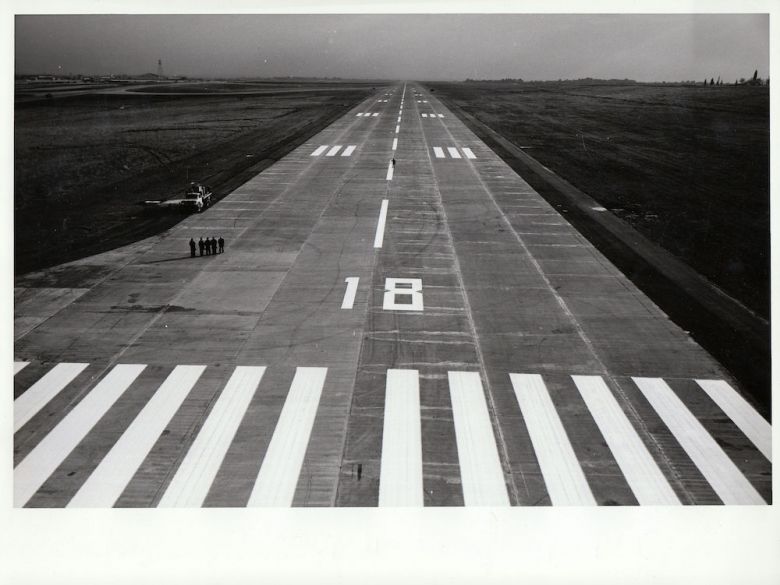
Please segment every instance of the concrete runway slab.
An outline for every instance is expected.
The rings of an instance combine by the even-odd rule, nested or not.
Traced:
[[[683,504],[722,504],[722,481],[749,487],[729,501],[751,504],[750,489],[771,504],[771,461],[695,380],[720,380],[739,393],[738,383],[431,94],[415,84],[398,84],[386,101],[377,101],[386,87],[205,212],[187,218],[163,234],[110,252],[15,278],[15,361],[30,362],[14,375],[14,399],[19,399],[60,364],[87,364],[14,433],[15,481],[27,491],[15,506],[66,507],[129,429],[146,429],[143,456],[129,468],[116,469],[110,500],[116,507],[156,507],[186,459],[210,470],[200,505],[207,507],[280,506],[479,505],[478,486],[488,486],[493,499],[513,505],[638,505],[669,497]],[[673,415],[698,424],[717,447],[703,458],[690,456],[687,440],[636,379],[662,381],[675,398]],[[266,369],[236,413],[218,407],[240,365]],[[98,411],[86,408],[134,363],[145,367]],[[225,253],[190,258],[188,240],[222,236],[226,241]],[[171,411],[144,409],[163,387],[179,396]],[[204,367],[192,387],[173,386],[182,365]],[[202,450],[201,433],[222,432],[221,451]],[[587,376],[600,399],[587,403],[575,376]],[[714,478],[710,468],[726,457],[736,477]],[[90,492],[105,498],[108,490],[90,480]],[[71,442],[54,445],[46,438],[60,436]],[[634,470],[652,469],[652,482]],[[453,380],[469,380],[474,386],[453,386]],[[432,109],[444,117],[420,117]]]

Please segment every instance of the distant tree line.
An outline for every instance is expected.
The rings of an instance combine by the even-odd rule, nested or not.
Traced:
[[[769,78],[763,79],[758,77],[758,70],[755,70],[751,79],[740,78],[734,82],[734,85],[763,86],[769,86]],[[716,81],[712,76],[708,81],[705,77],[703,84],[704,86],[723,85],[723,82],[719,76]]]

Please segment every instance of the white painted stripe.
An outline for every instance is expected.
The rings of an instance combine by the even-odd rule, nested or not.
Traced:
[[[388,200],[384,199],[381,204],[380,212],[377,226],[376,231],[374,243],[374,248],[381,248],[383,243],[384,232],[387,212],[388,208]]]
[[[330,157],[335,156],[340,149],[341,149],[342,145],[335,145],[327,152],[326,156]]]
[[[365,114],[361,113],[356,114],[357,117],[361,117]]]
[[[391,160],[388,164],[388,168],[386,178],[387,181],[392,180],[393,176],[394,168]]]
[[[399,125],[401,121],[401,117],[399,116],[397,120],[397,122]]]
[[[696,379],[697,383],[708,395],[729,417],[748,438],[771,463],[772,447],[771,425],[753,409],[751,405],[727,383],[721,380],[702,380]]]
[[[397,125],[395,131],[396,134],[398,134],[400,130],[400,125]]]
[[[596,503],[570,442],[541,376],[537,374],[509,374],[525,422],[553,505],[595,505]]]
[[[376,117],[380,114],[377,113],[374,113],[373,112],[372,117]]]
[[[447,149],[451,157],[455,159],[459,159],[462,157],[461,156],[457,149],[453,147],[448,147]]]
[[[508,506],[509,502],[504,476],[501,465],[479,374],[475,372],[448,372],[448,376],[464,501],[466,506]]]
[[[14,376],[27,366],[31,362],[21,362],[15,361],[14,364]]]
[[[319,147],[309,156],[318,156],[322,154],[328,147],[328,145],[324,145]]]
[[[253,507],[288,507],[292,504],[307,446],[309,441],[327,371],[325,367],[298,367],[291,387],[249,499],[248,506]]]
[[[68,504],[68,508],[81,507],[109,507],[113,506],[197,381],[206,367],[201,365],[180,365],[173,370],[85,482]]]
[[[468,159],[475,159],[476,157],[470,148],[461,148]]]
[[[341,154],[342,157],[347,157],[351,155],[354,151],[356,149],[356,145],[349,145]]]
[[[428,114],[426,113],[422,113],[421,116],[425,118],[429,117],[428,116]]]
[[[440,147],[433,147],[434,153],[436,158],[444,158],[445,156],[442,148]]]
[[[200,507],[203,503],[246,411],[266,370],[264,366],[238,366],[234,371],[190,448],[157,507]]]
[[[438,114],[439,119],[440,118],[442,118],[445,116],[442,114]]]
[[[396,150],[397,148],[398,139],[394,137],[392,145],[392,150]]]
[[[14,401],[14,433],[22,427],[80,373],[87,367],[88,363],[60,363],[51,370]]]
[[[423,485],[420,408],[418,370],[388,369],[387,375],[381,459],[378,506],[423,506]]]
[[[428,100],[423,100],[423,103],[428,103]]]
[[[632,425],[604,381],[600,376],[576,376],[572,378],[620,468],[640,505],[675,505],[680,503],[678,498]]]
[[[634,377],[634,382],[712,487],[724,504],[745,504],[756,505],[765,503],[760,495],[702,425],[685,406],[663,379]]]
[[[342,304],[341,309],[352,309],[353,307],[359,281],[359,277],[348,277],[344,280],[347,284],[347,287],[345,293]]]
[[[19,464],[14,470],[14,507],[23,507],[47,479],[78,444],[143,370],[146,365],[117,365],[65,417]]]

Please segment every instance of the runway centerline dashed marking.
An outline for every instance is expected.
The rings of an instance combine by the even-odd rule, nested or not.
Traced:
[[[387,373],[378,501],[379,507],[394,506],[423,506],[422,450],[418,370],[389,369]]]
[[[113,368],[18,465],[14,470],[14,507],[23,507],[46,480],[90,431],[100,419],[147,366],[137,364],[129,365],[121,364]]]
[[[298,367],[290,389],[279,418],[249,499],[248,507],[288,507],[292,504],[302,465],[316,415],[328,368],[320,367]]]
[[[237,366],[188,451],[157,507],[201,507],[204,501],[255,392],[266,370],[265,366]]]
[[[67,507],[112,507],[119,497],[197,381],[207,366],[201,365],[180,365],[173,370],[85,482],[69,503]]]
[[[383,243],[384,233],[389,200],[383,199],[381,205],[380,212],[375,235],[374,244],[374,248],[381,248]]]
[[[87,367],[88,363],[61,363],[57,365],[14,401],[13,409],[14,421],[14,434],[22,427],[79,374]]]
[[[510,374],[510,379],[538,460],[552,504],[557,505],[597,505],[595,500],[563,426],[541,376],[537,374]]]
[[[390,181],[391,180],[393,179],[394,168],[392,160],[388,163],[388,168],[386,176],[386,180]]]
[[[632,378],[642,393],[707,480],[724,504],[741,504],[754,505],[765,504],[764,500],[698,420],[690,412],[663,379],[636,377]]]
[[[394,137],[392,145],[392,150],[396,150],[397,148],[398,139]]]

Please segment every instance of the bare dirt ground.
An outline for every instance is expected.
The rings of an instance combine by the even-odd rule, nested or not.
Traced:
[[[663,85],[568,83],[525,84],[477,82],[473,83],[428,83],[438,96],[460,107],[591,197],[764,318],[769,318],[769,88],[744,86],[691,87]]]
[[[104,88],[82,92],[49,90],[53,97],[30,99],[29,93],[19,91],[15,111],[15,219],[15,274],[20,274],[118,247],[169,228],[183,218],[178,214],[145,213],[138,201],[179,196],[190,179],[210,184],[218,200],[333,121],[369,94],[375,83],[234,84],[213,84],[210,91],[187,90],[191,95],[158,95],[159,85],[146,93]]]

